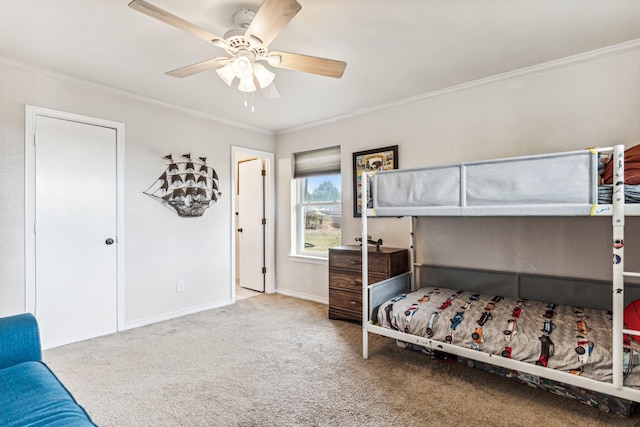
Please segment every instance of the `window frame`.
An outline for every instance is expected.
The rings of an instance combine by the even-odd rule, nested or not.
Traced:
[[[294,259],[298,259],[312,262],[325,263],[328,258],[328,251],[324,252],[309,251],[305,250],[306,230],[306,218],[304,210],[309,206],[338,206],[340,211],[340,230],[342,226],[342,200],[343,190],[341,146],[337,145],[306,151],[292,153],[291,158],[292,163],[291,188],[291,248],[290,256]],[[304,180],[316,177],[327,177],[336,175],[340,176],[340,197],[338,201],[309,203],[304,201]]]
[[[328,250],[325,252],[309,251],[305,250],[305,239],[306,223],[305,208],[312,206],[338,206],[340,209],[340,224],[342,228],[342,197],[338,200],[334,201],[314,201],[304,202],[304,180],[311,178],[311,177],[292,178],[292,215],[295,219],[292,222],[292,233],[291,256],[301,258],[307,260],[319,260],[326,261],[328,258]],[[316,175],[316,177],[340,175],[340,192],[342,196],[342,173],[329,173],[326,175]]]

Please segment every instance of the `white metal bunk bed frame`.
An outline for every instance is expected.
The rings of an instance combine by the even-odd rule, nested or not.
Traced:
[[[372,289],[398,279],[392,278],[372,285],[368,285],[368,249],[364,243],[362,249],[362,302],[363,358],[368,359],[368,334],[372,333],[421,346],[431,350],[444,352],[512,370],[568,384],[640,403],[640,389],[625,387],[623,383],[623,334],[640,336],[640,331],[625,329],[623,321],[624,303],[624,277],[640,277],[640,273],[624,272],[624,246],[620,247],[613,246],[613,257],[619,257],[619,262],[613,262],[612,297],[613,328],[612,351],[612,382],[604,382],[537,365],[471,349],[460,347],[425,337],[409,334],[375,325],[375,319],[370,319],[371,311],[369,295]],[[625,220],[624,179],[624,145],[617,145],[613,147],[599,148],[593,152],[612,152],[614,187],[611,205],[600,205],[591,209],[591,216],[612,216],[613,241],[623,241]],[[368,234],[367,223],[369,216],[376,216],[373,209],[363,209],[362,220],[362,241],[366,243]],[[362,175],[362,193],[364,201],[368,200],[369,188],[368,173]],[[400,280],[414,280],[416,263],[411,254],[412,273],[408,273]],[[628,209],[630,214],[640,215],[637,205]],[[411,220],[411,236],[413,249],[414,228]],[[387,298],[395,296],[397,292],[391,291]],[[416,289],[412,282],[411,289]]]

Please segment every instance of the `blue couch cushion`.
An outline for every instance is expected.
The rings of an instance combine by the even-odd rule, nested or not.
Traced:
[[[36,319],[32,314],[28,313],[0,318],[0,369],[2,369],[29,360],[38,361],[42,360],[39,331]]]
[[[35,427],[43,426],[52,427],[72,427],[95,426],[83,408],[79,406],[71,395],[46,365],[38,361],[28,361],[0,370],[0,427],[22,427],[26,426]]]

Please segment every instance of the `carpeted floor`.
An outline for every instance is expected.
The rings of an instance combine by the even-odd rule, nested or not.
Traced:
[[[356,323],[327,320],[327,306],[280,295],[261,295],[241,300],[233,305],[46,351],[44,359],[100,426],[393,426],[577,426],[640,426],[640,410],[629,419],[600,413],[597,409],[459,364],[435,361],[425,355],[398,348],[392,339],[371,335],[370,358],[366,361],[361,354],[361,327]]]
[[[236,300],[238,300],[261,295],[264,293],[260,292],[259,292],[236,285]]]

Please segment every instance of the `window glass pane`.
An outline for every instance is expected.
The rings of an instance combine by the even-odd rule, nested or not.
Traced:
[[[328,253],[328,247],[339,246],[341,242],[341,207],[339,203],[328,205],[308,205],[303,207],[302,211],[304,218],[304,251],[311,252]]]
[[[298,254],[324,257],[328,257],[328,248],[341,245],[341,174],[331,174],[330,175],[314,176],[296,179],[297,192],[296,203],[296,247],[293,251]]]
[[[322,176],[306,178],[303,178],[303,190],[302,194],[303,198],[302,203],[325,202],[339,202],[341,198],[341,175],[329,175],[327,176]]]

